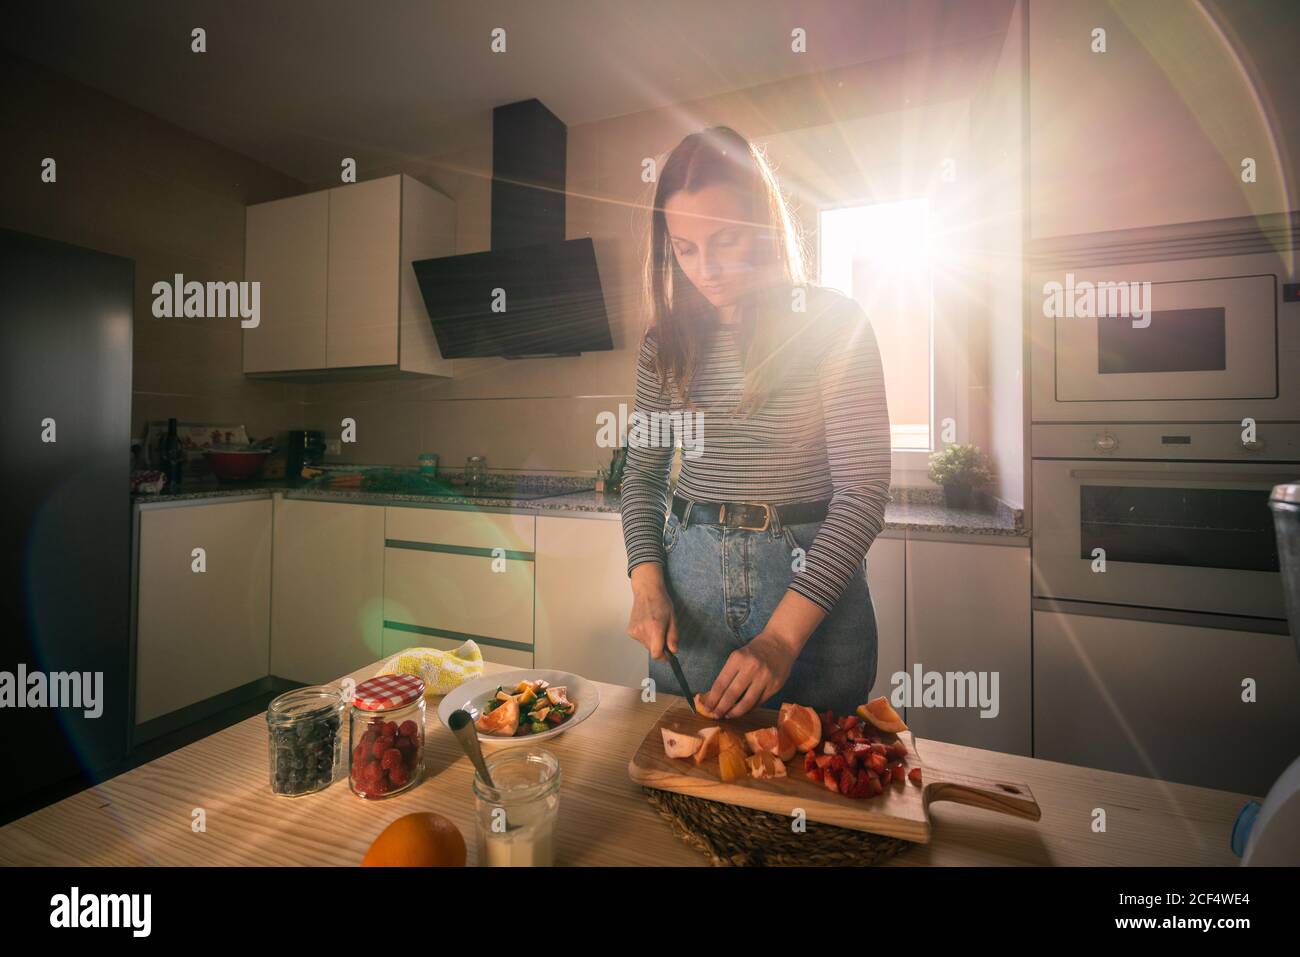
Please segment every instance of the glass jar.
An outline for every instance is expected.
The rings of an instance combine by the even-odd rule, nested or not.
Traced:
[[[349,784],[354,794],[367,799],[385,798],[405,791],[419,782],[423,764],[426,708],[424,696],[425,681],[416,674],[378,675],[358,685],[353,695],[350,722]]]
[[[494,786],[488,786],[476,770],[472,785],[476,800],[477,862],[479,866],[553,866],[555,857],[555,835],[559,801],[560,767],[554,755],[541,748],[512,747],[484,756]]]
[[[465,468],[464,477],[467,484],[476,485],[482,484],[485,480],[486,476],[486,462],[483,456],[477,455],[468,457]]]
[[[272,793],[295,797],[322,790],[331,784],[341,763],[343,736],[341,726],[345,703],[340,691],[323,686],[312,686],[286,692],[273,700],[267,710],[270,781]]]

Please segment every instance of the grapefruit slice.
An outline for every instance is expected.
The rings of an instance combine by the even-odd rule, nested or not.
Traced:
[[[806,752],[814,749],[821,740],[822,734],[821,720],[814,710],[809,707],[785,702],[781,707],[778,722],[778,730],[783,729],[798,751]]]
[[[796,744],[790,737],[786,730],[782,728],[777,729],[778,740],[777,755],[782,762],[787,762],[794,759],[798,750]]]
[[[508,699],[491,712],[480,716],[476,723],[476,729],[482,733],[499,736],[513,736],[517,731],[520,713],[518,702],[513,699]]]
[[[701,765],[707,760],[718,755],[721,729],[717,726],[702,728],[699,733],[702,743],[694,755],[694,759],[697,764]]]
[[[744,739],[749,751],[753,754],[757,754],[761,752],[777,753],[779,746],[779,737],[777,727],[767,727],[745,733]]]
[[[709,710],[704,706],[702,697],[698,692],[693,698],[696,712],[703,717],[716,720],[719,716]]]
[[[703,743],[702,738],[663,728],[661,730],[666,755],[671,758],[688,758],[696,754]]]
[[[907,726],[885,697],[881,696],[857,708],[857,713],[862,719],[881,731],[891,733],[896,733],[908,730]]]

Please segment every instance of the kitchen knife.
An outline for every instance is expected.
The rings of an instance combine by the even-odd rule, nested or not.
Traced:
[[[674,675],[688,703],[693,711],[697,711],[693,695],[690,689],[680,664],[675,654],[666,647],[664,650]]]

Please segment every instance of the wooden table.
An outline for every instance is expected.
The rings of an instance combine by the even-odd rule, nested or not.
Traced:
[[[405,794],[375,803],[356,798],[342,779],[322,793],[292,800],[271,795],[268,782],[267,730],[259,715],[0,828],[0,865],[355,865],[384,825],[410,811],[436,811],[452,819],[462,831],[475,863],[472,767],[429,702],[425,781]],[[1028,783],[1044,813],[1035,824],[943,802],[932,807],[933,843],[912,848],[890,862],[895,865],[1232,865],[1238,862],[1227,845],[1233,821],[1246,796],[925,740],[918,746],[927,765],[967,769],[970,773]],[[584,723],[543,745],[561,761],[562,778],[557,861],[567,865],[705,865],[708,858],[679,840],[627,776],[628,759],[675,695],[642,704],[638,690],[602,684],[599,710]],[[1106,810],[1106,833],[1092,831],[1094,808]],[[192,829],[196,808],[205,811],[206,830]],[[352,674],[359,681],[377,672],[377,663]],[[488,672],[510,669],[488,664]]]

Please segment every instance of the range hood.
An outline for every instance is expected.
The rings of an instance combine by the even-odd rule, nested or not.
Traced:
[[[412,263],[443,358],[568,356],[613,348],[592,239],[565,240],[565,206],[567,127],[536,98],[499,107],[493,110],[493,174],[491,188],[491,251],[416,261]]]

